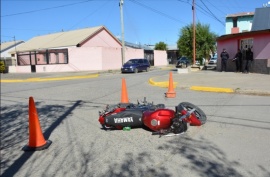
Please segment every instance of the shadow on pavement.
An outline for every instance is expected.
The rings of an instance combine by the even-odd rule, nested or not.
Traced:
[[[15,147],[19,145],[21,141],[28,143],[28,137],[26,136],[28,133],[28,111],[25,110],[28,109],[28,106],[16,105],[11,107],[2,107],[1,110],[2,114],[1,115],[1,151],[7,151],[9,158],[3,158],[3,154],[2,152],[1,165],[2,172],[1,176],[14,176],[19,170],[35,152],[34,151],[30,151],[25,152],[10,165],[9,164],[12,158],[16,158],[14,153],[10,149]],[[40,123],[42,127],[46,130],[44,134],[45,139],[49,139],[51,134],[63,120],[67,118],[77,107],[81,106],[82,101],[81,100],[74,102],[74,105],[69,108],[64,106],[58,105],[43,106],[41,109],[38,109],[38,114],[43,115],[49,119],[40,119]],[[9,166],[5,171],[2,171],[5,166]],[[58,117],[58,113],[64,113]],[[23,117],[23,119],[19,119],[18,117]],[[39,103],[37,102],[34,104],[39,105]],[[18,151],[18,149],[15,150]]]

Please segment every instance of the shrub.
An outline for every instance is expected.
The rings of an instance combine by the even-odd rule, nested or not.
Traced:
[[[0,73],[4,73],[5,71],[5,65],[4,61],[0,61]]]

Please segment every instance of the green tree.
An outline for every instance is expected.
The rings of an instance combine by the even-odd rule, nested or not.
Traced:
[[[155,48],[153,49],[158,50],[167,50],[167,44],[163,42],[160,42],[155,44]]]
[[[203,58],[208,59],[209,57],[210,51],[213,55],[214,54],[216,50],[216,40],[217,36],[214,32],[210,32],[209,25],[204,25],[200,23],[197,23],[196,26],[196,53],[196,58]],[[190,58],[193,58],[193,25],[191,24],[182,28],[180,32],[179,38],[177,42],[178,49],[180,54],[186,56]]]
[[[0,61],[0,73],[4,73],[5,69],[5,65],[4,61]]]

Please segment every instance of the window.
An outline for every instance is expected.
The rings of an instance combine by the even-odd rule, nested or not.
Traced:
[[[59,63],[59,57],[58,53],[55,53],[56,61],[56,63]]]
[[[240,49],[243,50],[247,50],[248,48],[252,48],[253,46],[253,39],[251,38],[247,38],[249,39],[242,39],[240,45]]]
[[[68,53],[67,52],[63,53],[64,55],[64,59],[63,63],[68,63]]]
[[[149,61],[146,59],[145,58],[144,63],[150,65]]]
[[[49,52],[48,56],[48,60],[50,64],[52,61],[51,60],[51,56]]]
[[[47,62],[46,55],[45,53],[41,55],[43,55],[43,62],[47,63],[45,62]]]
[[[242,52],[243,56],[243,59],[246,59],[246,52],[248,48],[251,48],[252,50],[253,44],[253,39],[252,38],[248,38],[246,39],[242,39],[240,43],[240,48]]]
[[[49,50],[45,50],[32,52],[22,52],[17,55],[19,65],[37,65],[56,64],[67,64],[68,62],[68,50],[66,49],[53,49]]]
[[[234,19],[233,17],[233,27],[237,27],[237,20],[238,20],[236,16]]]

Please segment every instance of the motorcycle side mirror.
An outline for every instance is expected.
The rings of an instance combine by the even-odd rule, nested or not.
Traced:
[[[144,99],[143,103],[146,104],[147,103],[146,98],[145,96]]]

